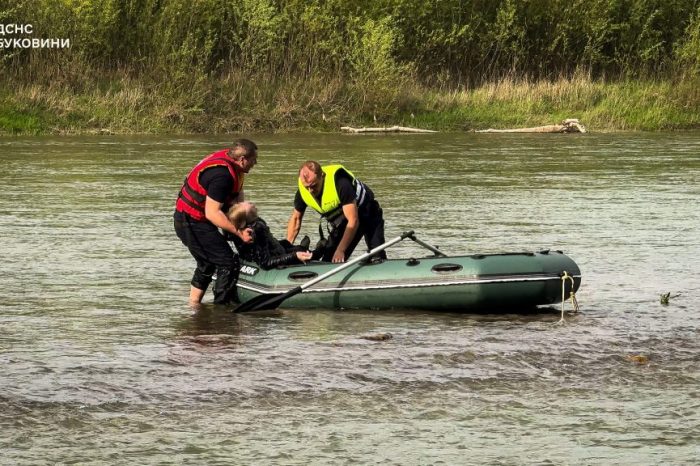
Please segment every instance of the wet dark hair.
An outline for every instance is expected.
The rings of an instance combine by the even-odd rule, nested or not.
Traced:
[[[258,149],[257,145],[252,141],[248,139],[241,138],[234,141],[232,146],[229,152],[229,156],[237,156],[239,155],[247,158],[256,153]]]

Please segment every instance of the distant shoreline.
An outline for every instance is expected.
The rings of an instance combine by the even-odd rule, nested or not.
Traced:
[[[581,78],[534,82],[507,80],[485,84],[472,89],[450,90],[433,89],[417,84],[403,85],[391,99],[377,100],[381,105],[367,105],[367,96],[346,88],[339,82],[274,82],[264,76],[243,81],[211,80],[194,89],[162,90],[158,85],[121,76],[107,78],[98,83],[84,83],[79,89],[66,85],[5,82],[0,91],[0,135],[97,134],[206,134],[324,132],[340,132],[341,126],[407,126],[438,131],[475,131],[490,128],[504,129],[556,124],[566,118],[576,118],[592,132],[700,130],[700,97],[697,84],[692,81],[638,81],[604,82]],[[265,83],[266,89],[258,89],[258,83]],[[193,102],[192,93],[198,93],[197,100]],[[317,95],[327,96],[321,102]]]

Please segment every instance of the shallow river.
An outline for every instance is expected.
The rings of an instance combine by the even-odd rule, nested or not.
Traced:
[[[551,249],[563,249],[582,268],[581,313],[567,313],[561,324],[558,306],[535,314],[479,315],[449,313],[304,310],[238,315],[208,304],[195,315],[185,303],[194,262],[172,231],[172,209],[182,179],[195,162],[230,141],[224,137],[65,137],[0,138],[0,171],[5,187],[0,212],[3,298],[0,302],[0,464],[697,464],[700,454],[700,134],[504,135],[489,134],[256,136],[261,158],[247,180],[246,192],[280,237],[291,209],[297,167],[306,159],[343,163],[374,190],[385,211],[388,238],[413,228],[418,237],[453,254]],[[415,244],[401,244],[389,250],[389,256],[421,254]],[[315,225],[308,214],[302,230],[314,238]],[[391,333],[390,340],[372,341],[363,337]],[[660,294],[671,292],[668,305],[660,304]]]

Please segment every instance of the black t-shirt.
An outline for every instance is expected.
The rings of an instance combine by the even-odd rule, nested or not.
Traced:
[[[223,166],[213,166],[215,167],[210,167],[201,172],[199,179],[201,185],[207,193],[207,196],[218,202],[224,203],[231,192],[233,187],[233,179],[227,167]]]
[[[340,206],[350,204],[355,201],[355,188],[352,179],[349,174],[342,170],[338,170],[335,174],[335,183],[341,204]],[[297,190],[294,201],[294,208],[301,213],[305,212],[307,206],[303,199],[299,190]],[[320,196],[316,199],[320,201]]]

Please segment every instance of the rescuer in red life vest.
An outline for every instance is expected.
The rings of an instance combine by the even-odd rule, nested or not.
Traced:
[[[194,167],[187,177],[179,193],[174,214],[174,223],[176,234],[187,247],[196,261],[197,266],[192,277],[189,301],[193,305],[200,304],[215,272],[216,278],[213,290],[215,304],[229,304],[237,299],[236,286],[239,270],[239,260],[219,228],[240,238],[244,243],[253,241],[250,228],[239,229],[228,219],[226,212],[231,206],[244,200],[243,184],[245,176],[257,162],[257,145],[246,138],[235,141],[232,148],[219,151],[207,156]]]

